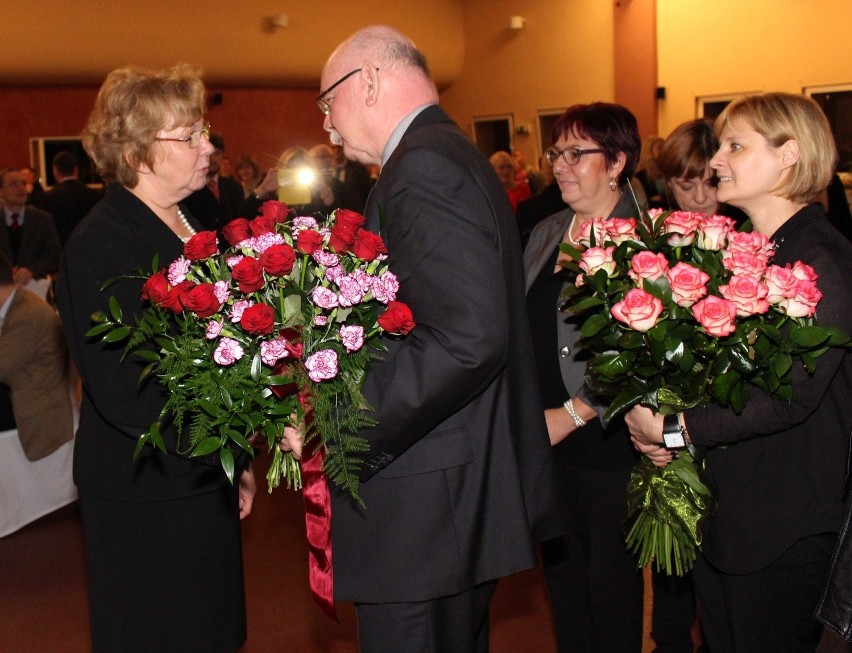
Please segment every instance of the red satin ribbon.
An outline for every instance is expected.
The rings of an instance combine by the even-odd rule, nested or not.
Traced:
[[[337,622],[338,620],[334,604],[331,535],[331,514],[330,495],[326,477],[323,472],[324,449],[319,445],[301,461],[307,539],[309,547],[308,557],[309,565],[309,580],[313,599],[327,616]]]

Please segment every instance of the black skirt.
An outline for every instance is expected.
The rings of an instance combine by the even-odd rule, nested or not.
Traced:
[[[226,485],[212,492],[169,501],[151,502],[114,501],[80,493],[85,536],[92,649],[95,653],[235,653],[246,639],[245,601],[240,527],[236,488]]]

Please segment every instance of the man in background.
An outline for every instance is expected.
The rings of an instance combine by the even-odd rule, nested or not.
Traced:
[[[215,147],[214,152],[210,155],[206,186],[188,196],[183,202],[192,214],[202,225],[207,230],[215,230],[220,229],[226,224],[238,216],[240,205],[243,201],[243,190],[239,182],[222,174],[221,167],[225,149],[225,141],[221,134],[213,132],[209,137],[210,143]],[[256,216],[246,216],[252,218]]]
[[[66,151],[60,151],[53,157],[52,166],[55,182],[54,186],[45,192],[38,203],[39,207],[51,213],[61,244],[64,245],[73,229],[85,216],[100,198],[100,193],[82,183],[79,179],[78,159],[73,153]]]

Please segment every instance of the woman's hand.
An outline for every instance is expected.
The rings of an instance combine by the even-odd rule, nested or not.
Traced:
[[[283,434],[279,441],[279,448],[285,452],[291,452],[293,456],[296,460],[301,460],[303,444],[303,429],[289,426],[286,426]]]
[[[637,441],[643,444],[648,444],[659,445],[663,444],[663,415],[655,413],[650,409],[644,406],[636,405],[625,416],[625,420],[632,437]]]
[[[239,481],[238,494],[239,516],[241,520],[250,514],[253,506],[253,501],[256,491],[256,484],[251,464],[241,475]]]
[[[655,444],[646,444],[639,441],[634,437],[631,436],[631,440],[634,446],[638,451],[649,459],[655,466],[664,467],[674,460],[674,453],[661,445]]]
[[[545,409],[545,419],[552,447],[563,440],[573,432],[579,428],[571,416],[564,407]],[[571,399],[575,411],[581,419],[587,422],[594,420],[598,418],[597,411],[576,396]]]

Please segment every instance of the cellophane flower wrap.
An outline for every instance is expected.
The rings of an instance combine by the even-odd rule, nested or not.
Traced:
[[[654,209],[638,219],[596,219],[584,224],[580,240],[582,251],[563,243],[560,248],[572,258],[577,281],[564,291],[565,309],[583,316],[579,346],[591,351],[586,380],[593,391],[610,402],[603,418],[605,423],[638,403],[665,415],[712,403],[742,413],[752,387],[789,402],[793,365],[802,364],[812,374],[818,357],[833,346],[848,346],[849,338],[838,329],[819,327],[813,318],[821,296],[815,271],[803,261],[783,267],[771,264],[775,248],[767,237],[755,232],[737,231],[730,217]],[[701,522],[714,506],[712,494],[702,481],[703,455],[691,446],[666,467],[658,468],[643,456],[632,472],[628,488],[628,546],[638,554],[641,567],[655,562],[656,569],[680,575],[692,567],[701,544]]]
[[[284,477],[289,487],[301,488],[300,464],[277,446],[286,425],[306,425],[305,447],[323,447],[325,475],[356,498],[361,454],[369,449],[366,441],[356,435],[360,428],[374,424],[361,391],[365,368],[381,346],[381,333],[406,335],[415,325],[407,305],[395,299],[400,284],[388,268],[386,247],[378,235],[363,228],[364,216],[341,208],[326,218],[294,217],[286,204],[268,200],[254,220],[235,219],[222,230],[229,247],[221,254],[216,232],[199,232],[185,243],[183,255],[161,270],[155,257],[151,276],[142,275],[144,311],[125,323],[119,304],[111,298],[108,313],[96,313],[90,335],[113,343],[128,339],[127,351],[148,361],[141,378],[154,377],[168,390],[168,399],[156,423],[140,438],[136,451],[148,443],[166,452],[160,427],[171,419],[179,431],[189,433],[185,456],[218,454],[225,473],[233,482],[235,446],[253,455],[255,443],[262,441],[273,455],[267,479],[270,492]]]

